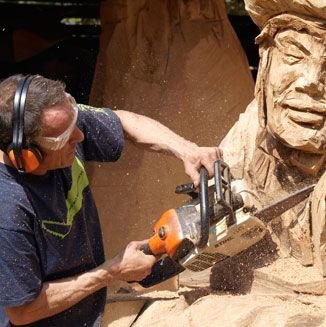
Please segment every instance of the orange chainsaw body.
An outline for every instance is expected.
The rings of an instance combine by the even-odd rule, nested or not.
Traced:
[[[163,214],[159,219],[154,226],[154,234],[149,240],[149,247],[152,253],[155,255],[167,254],[168,256],[173,257],[175,252],[176,252],[182,242],[183,238],[183,234],[182,229],[178,215],[175,209],[170,209]]]

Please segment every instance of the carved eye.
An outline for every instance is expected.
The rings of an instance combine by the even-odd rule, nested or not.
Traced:
[[[304,59],[304,57],[302,54],[301,56],[298,54],[294,54],[290,52],[286,51],[288,52],[283,52],[283,57],[284,61],[290,64],[294,64],[299,62]]]
[[[280,52],[282,53],[284,61],[289,64],[294,64],[299,62],[305,58],[305,57],[310,55],[310,53],[302,44],[291,38],[279,38],[276,43],[276,45]]]

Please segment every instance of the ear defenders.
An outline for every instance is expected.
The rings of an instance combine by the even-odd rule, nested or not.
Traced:
[[[25,109],[27,93],[29,86],[34,76],[28,75],[19,80],[15,93],[14,98],[13,110],[12,123],[12,143],[8,146],[7,153],[13,165],[17,168],[20,173],[28,173],[32,172],[37,169],[39,165],[42,160],[42,154],[35,144],[29,144],[25,142],[24,131],[24,121]]]

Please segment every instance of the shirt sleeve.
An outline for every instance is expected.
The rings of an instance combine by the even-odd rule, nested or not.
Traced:
[[[77,121],[78,126],[84,134],[84,140],[82,144],[84,160],[89,161],[114,161],[118,160],[122,152],[124,143],[124,138],[122,126],[119,118],[112,110],[104,108],[97,108],[84,105],[78,104],[79,113],[78,122]]]
[[[28,204],[28,200],[26,200],[22,194],[14,193],[18,196],[10,198],[0,191],[2,199],[0,214],[0,301],[0,305],[6,307],[21,305],[34,299],[39,293],[42,287],[42,281],[39,258],[36,243],[33,234],[33,222]],[[12,200],[16,198],[20,200]]]

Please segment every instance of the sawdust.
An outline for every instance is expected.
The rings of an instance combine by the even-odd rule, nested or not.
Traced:
[[[202,327],[207,326],[235,326],[233,327],[251,326],[325,326],[326,297],[319,298],[319,303],[311,302],[312,298],[306,301],[303,299],[299,300],[295,297],[279,297],[276,295],[244,295],[242,296],[210,294],[200,298],[189,306],[183,297],[177,300],[165,302],[160,301],[150,304],[137,320],[134,322],[133,327],[152,326],[166,327],[173,326],[190,326],[194,327],[198,326]]]
[[[312,266],[303,268],[294,258],[288,257],[290,258],[280,258],[270,265],[262,268],[259,271],[263,272],[272,276],[276,276],[277,278],[285,280],[289,283],[298,284],[310,283],[319,281],[321,280],[321,276],[319,272],[316,268]]]
[[[254,270],[251,290],[245,295],[230,293],[208,287],[210,271],[197,275],[193,273],[193,279],[189,273],[187,278],[198,283],[201,287],[195,288],[194,283],[191,288],[182,286],[178,292],[179,298],[166,301],[153,301],[148,303],[145,309],[134,323],[133,327],[151,326],[166,327],[173,326],[190,327],[221,326],[226,327],[269,326],[275,327],[284,326],[290,327],[307,326],[326,326],[326,279],[322,278],[315,267],[303,267],[292,258],[285,258],[277,260],[271,264]]]
[[[153,291],[147,291],[139,292],[139,291],[127,293],[123,293],[109,294],[107,298],[106,303],[119,302],[126,302],[138,300],[146,301],[168,300],[178,298],[179,296],[177,292],[169,291],[161,291],[155,290]]]

